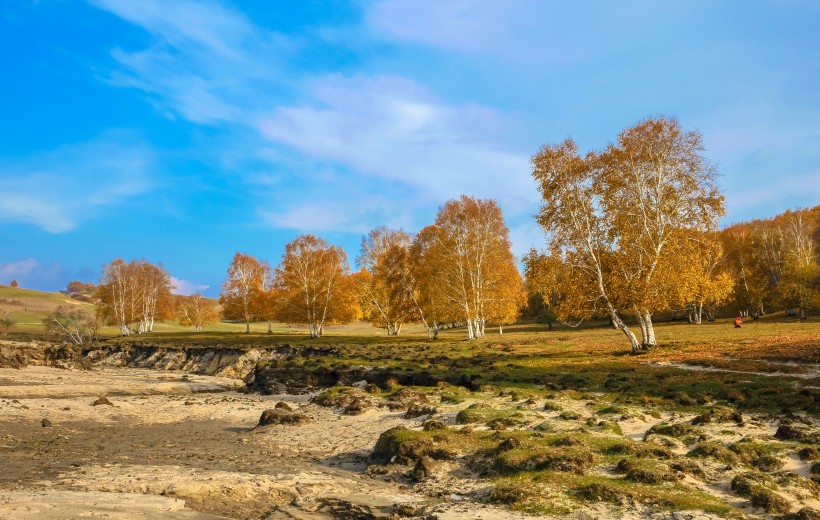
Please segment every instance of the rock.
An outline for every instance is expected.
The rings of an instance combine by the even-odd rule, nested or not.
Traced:
[[[408,419],[414,418],[425,415],[431,415],[437,412],[437,408],[429,405],[423,404],[419,402],[413,402],[407,410],[405,414],[405,418]]]
[[[794,514],[794,517],[798,520],[820,520],[820,511],[809,507],[804,507]]]
[[[423,431],[432,431],[445,430],[446,426],[440,421],[433,419],[423,422]]]
[[[113,404],[105,397],[100,397],[92,403],[93,406],[106,405],[113,406]]]
[[[820,459],[820,453],[816,448],[812,447],[805,447],[798,451],[798,455],[801,460],[806,461],[811,461],[815,460]]]
[[[289,412],[293,412],[293,408],[288,404],[280,401],[275,404],[274,409],[284,410]]]
[[[789,425],[780,425],[774,435],[775,438],[782,440],[803,440],[807,438],[806,432],[799,428]]]
[[[373,384],[369,384],[363,389],[370,394],[380,394],[381,390],[377,385]]]
[[[435,463],[430,457],[422,456],[416,463],[412,472],[412,476],[414,480],[420,481],[432,475],[435,468]]]
[[[257,427],[260,427],[274,425],[300,425],[309,422],[309,419],[304,415],[275,408],[266,410],[262,413]]]
[[[52,426],[52,422],[49,419],[45,418],[43,420],[42,418],[41,425],[43,427],[50,427]]]
[[[391,395],[388,400],[392,403],[406,407],[408,407],[414,403],[418,402],[421,403],[428,403],[428,398],[424,393],[407,388],[401,388]]]
[[[395,512],[398,516],[403,517],[417,517],[418,515],[419,509],[416,504],[408,503],[395,504]]]
[[[498,449],[497,447],[498,452],[503,452],[511,450],[517,448],[521,446],[521,442],[518,438],[512,437],[508,437],[503,441],[499,444]]]
[[[367,399],[356,398],[346,407],[343,413],[346,415],[358,415],[363,413],[368,409],[372,408],[372,404]]]

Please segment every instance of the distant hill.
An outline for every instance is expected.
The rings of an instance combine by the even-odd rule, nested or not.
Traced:
[[[78,301],[63,293],[57,292],[43,292],[19,287],[15,288],[5,285],[0,285],[0,314],[8,315],[17,322],[15,330],[23,331],[42,330],[42,319],[59,306],[79,307],[90,313],[94,313],[94,304]]]

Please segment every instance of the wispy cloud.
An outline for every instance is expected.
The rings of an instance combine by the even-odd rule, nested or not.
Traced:
[[[113,49],[112,56],[120,65],[108,78],[114,85],[137,88],[153,96],[155,103],[168,113],[200,124],[241,123],[256,103],[263,103],[274,93],[281,91],[281,85],[288,81],[282,63],[293,52],[294,40],[257,26],[240,12],[226,8],[215,2],[182,1],[169,3],[157,0],[147,0],[136,3],[125,0],[93,0],[92,4],[144,29],[153,36],[154,42],[147,48],[136,51]]]
[[[41,266],[35,258],[28,258],[22,260],[14,261],[0,264],[0,280],[7,282],[20,277],[27,277],[38,268]]]
[[[374,3],[367,13],[368,22],[376,31],[389,39],[423,44],[462,51],[479,51],[498,45],[498,41],[514,31],[515,22],[522,19],[516,16],[526,6],[526,2],[521,0],[506,0],[502,2],[488,2],[481,0],[451,0],[444,2],[433,0],[384,0]]]
[[[425,193],[429,199],[441,201],[465,192],[480,196],[527,197],[533,190],[527,155],[511,152],[503,146],[504,136],[514,126],[512,121],[497,111],[471,104],[453,105],[442,102],[421,85],[404,78],[387,76],[366,76],[354,77],[330,76],[311,80],[309,90],[312,96],[309,104],[281,107],[259,118],[258,127],[263,135],[271,141],[287,145],[306,154],[341,164],[368,175],[402,182]]]
[[[172,276],[170,276],[171,282],[174,286],[173,294],[182,295],[186,296],[197,293],[201,293],[207,290],[211,285],[199,284]]]
[[[147,192],[151,185],[148,170],[152,162],[153,151],[129,134],[114,132],[90,142],[62,147],[52,151],[25,158],[4,160],[0,168],[0,221],[23,222],[35,225],[51,233],[62,233],[72,230],[82,221],[92,217],[103,208],[120,204],[126,199]]]
[[[242,14],[214,2],[168,4],[154,0],[136,6],[123,0],[95,0],[94,4],[146,30],[155,38],[150,47],[136,51],[114,50],[113,55],[119,65],[109,78],[117,85],[138,88],[152,96],[163,111],[196,123],[231,125],[255,132],[256,140],[243,138],[244,155],[269,162],[271,173],[245,172],[248,183],[259,185],[259,180],[278,202],[275,210],[260,202],[257,214],[270,226],[308,231],[357,230],[377,225],[386,215],[373,207],[373,195],[348,186],[377,182],[404,185],[403,196],[430,208],[462,193],[517,201],[516,206],[527,206],[534,198],[535,191],[529,175],[528,156],[507,145],[518,124],[504,113],[471,102],[447,103],[422,84],[400,76],[317,74],[289,66],[303,44],[297,39],[259,28]],[[329,201],[308,186],[315,184],[314,172],[323,169],[344,169],[345,175],[322,181],[322,192],[332,194]],[[399,220],[408,220],[402,209],[410,205],[391,201]],[[237,144],[227,141],[220,145],[229,154],[236,155]],[[309,169],[291,167],[301,160],[313,163]],[[304,193],[311,193],[311,200],[305,204]]]
[[[52,289],[56,286],[65,284],[68,277],[69,273],[64,266],[56,262],[46,265],[34,258],[29,257],[24,259],[11,261],[4,263],[0,263],[0,283],[8,284],[13,280],[17,280],[21,287],[36,289]]]

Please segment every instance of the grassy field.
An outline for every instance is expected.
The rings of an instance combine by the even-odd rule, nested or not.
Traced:
[[[21,288],[13,288],[8,286],[0,285],[0,313],[7,315],[17,322],[13,330],[29,332],[43,332],[42,319],[59,306],[65,306],[81,308],[92,314],[94,309],[92,304],[75,300],[64,294],[57,292],[44,292]]]

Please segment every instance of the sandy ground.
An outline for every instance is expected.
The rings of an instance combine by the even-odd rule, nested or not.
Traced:
[[[474,478],[456,463],[441,462],[434,476],[409,487],[406,479],[388,472],[374,476],[367,473],[367,458],[381,433],[394,426],[418,427],[424,418],[404,419],[404,412],[375,407],[358,416],[342,415],[339,410],[310,404],[308,396],[266,396],[242,393],[240,380],[145,369],[99,368],[89,371],[28,367],[20,370],[0,368],[0,519],[127,518],[242,518],[301,519],[356,518],[356,511],[374,515],[364,518],[388,518],[399,504],[423,518],[505,520],[533,518],[469,499],[491,489],[492,481]],[[730,491],[729,482],[741,469],[701,460],[709,478],[704,481],[688,478],[687,484],[717,496],[758,519],[760,513]],[[547,420],[555,431],[570,431],[595,414],[600,405],[583,399],[557,398],[560,409],[578,413],[578,421],[560,420],[558,411],[544,411],[542,400],[529,406],[534,424]],[[700,427],[711,439],[726,444],[745,437],[771,441],[777,422],[748,416],[742,426],[724,423]],[[640,442],[655,423],[691,421],[692,416],[664,413],[653,416],[638,408],[616,417],[624,436]],[[626,510],[593,504],[570,518],[711,518],[700,513],[673,515],[634,508]],[[255,428],[263,410],[271,408],[282,400],[310,419],[305,425]],[[784,495],[798,507],[820,508],[820,500],[794,488]],[[784,452],[785,469],[808,478],[810,463]],[[456,412],[474,402],[469,400],[457,405],[438,405],[437,419],[453,425]],[[667,446],[680,456],[694,447],[666,437]],[[507,398],[497,398],[496,405],[516,405]],[[112,404],[93,405],[99,397],[106,397]]]
[[[392,511],[395,504],[408,504],[447,518],[521,519],[520,515],[490,506],[463,503],[454,490],[435,497],[414,493],[400,484],[366,476],[366,459],[382,431],[399,424],[414,426],[422,419],[405,420],[402,413],[375,408],[357,416],[340,415],[338,411],[309,404],[305,396],[266,396],[236,392],[242,382],[229,379],[136,369],[63,370],[41,367],[0,370],[0,498],[0,518],[19,519],[98,518],[330,518],[334,507],[349,508],[363,507],[370,511]],[[311,419],[306,425],[254,428],[262,412],[285,400]],[[105,396],[112,405],[92,405],[96,399]],[[52,425],[42,426],[44,418]]]

